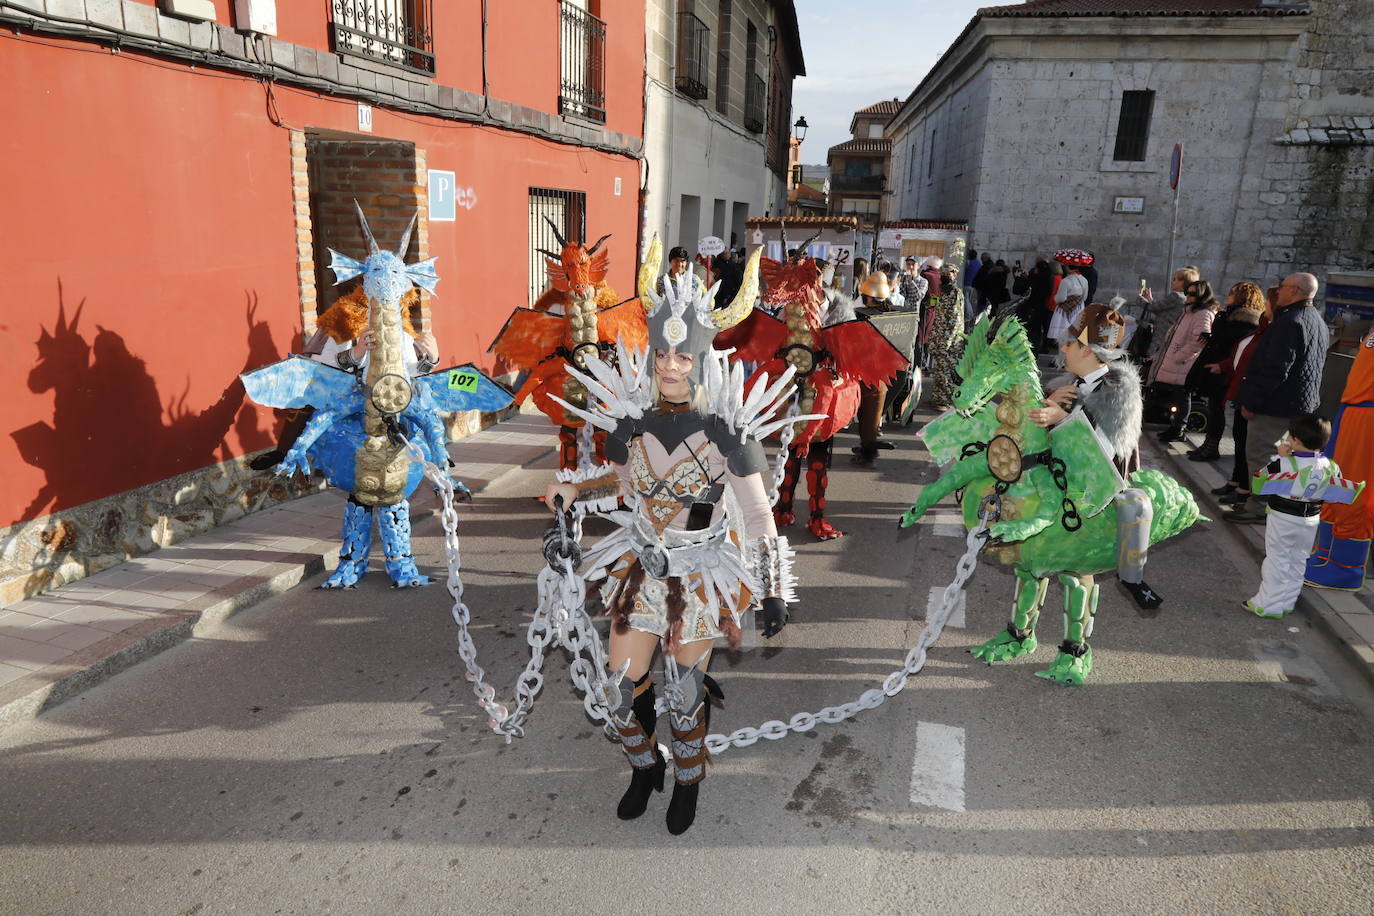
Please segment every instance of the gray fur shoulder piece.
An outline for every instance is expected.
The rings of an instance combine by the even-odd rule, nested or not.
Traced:
[[[840,290],[828,289],[826,295],[828,305],[823,321],[823,326],[827,327],[847,321],[854,320],[857,316],[854,309],[854,300],[849,296]]]
[[[1138,368],[1128,360],[1122,359],[1108,364],[1109,369],[1101,384],[1093,391],[1082,396],[1081,403],[1084,411],[1092,423],[1111,445],[1117,458],[1127,457],[1138,445],[1142,429],[1142,392]]]

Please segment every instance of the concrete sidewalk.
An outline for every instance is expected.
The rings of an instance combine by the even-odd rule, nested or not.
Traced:
[[[1374,591],[1366,578],[1364,587],[1358,592],[1347,592],[1306,586],[1301,594],[1296,608],[1336,642],[1365,677],[1374,683]],[[1257,563],[1263,562],[1265,525],[1261,524],[1237,524],[1226,522],[1226,510],[1209,491],[1229,479],[1233,459],[1228,454],[1216,462],[1195,462],[1188,459],[1185,452],[1201,444],[1202,435],[1189,433],[1184,440],[1166,445],[1157,440],[1158,426],[1147,427],[1142,439],[1142,447],[1159,454],[1177,479],[1191,487],[1205,515],[1213,519],[1212,525],[1228,529],[1255,558]],[[1237,614],[1248,614],[1239,604],[1250,595],[1227,597]],[[1230,444],[1229,436],[1223,436],[1228,453]]]
[[[259,601],[290,588],[336,564],[344,494],[331,490],[246,516],[241,520],[45,593],[0,609],[0,728],[30,718]],[[457,476],[477,494],[500,477],[554,452],[557,434],[541,414],[521,414],[449,445]],[[424,483],[411,501],[415,515],[437,509],[437,499]]]

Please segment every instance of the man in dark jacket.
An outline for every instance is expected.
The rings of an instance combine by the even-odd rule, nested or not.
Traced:
[[[1314,413],[1319,407],[1321,378],[1329,342],[1329,331],[1314,305],[1318,284],[1316,277],[1307,273],[1295,273],[1285,278],[1280,286],[1270,290],[1275,311],[1270,328],[1253,344],[1254,350],[1236,398],[1242,414],[1248,422],[1246,454],[1248,465],[1252,470],[1264,468],[1275,453],[1276,442],[1287,432],[1289,421],[1299,414]],[[1245,503],[1237,504],[1227,518],[1234,522],[1257,523],[1264,521],[1263,503],[1252,495]]]

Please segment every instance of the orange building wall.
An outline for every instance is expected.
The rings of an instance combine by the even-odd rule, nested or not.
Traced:
[[[237,373],[283,357],[297,342],[300,328],[288,130],[265,119],[263,85],[243,77],[187,69],[130,55],[80,53],[35,43],[10,42],[0,57],[0,84],[30,88],[2,95],[0,156],[23,180],[8,181],[3,241],[10,281],[0,319],[0,391],[0,476],[0,526],[87,502],[273,444],[273,413],[243,403]],[[433,305],[435,329],[446,361],[492,365],[485,351],[511,309],[526,302],[527,190],[533,185],[586,191],[589,234],[613,233],[611,282],[626,296],[632,291],[638,162],[508,132],[374,110],[374,137],[412,141],[426,152],[429,168],[455,171],[459,185],[475,191],[475,207],[459,207],[456,223],[430,223],[430,249],[442,278]],[[356,132],[356,103],[276,87],[279,116],[287,126]],[[614,178],[622,178],[622,196],[611,195]],[[640,132],[641,108],[630,132]]]

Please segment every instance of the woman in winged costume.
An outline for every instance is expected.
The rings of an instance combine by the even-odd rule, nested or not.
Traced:
[[[705,672],[716,637],[739,644],[742,614],[761,606],[768,638],[783,629],[792,590],[790,547],[776,532],[763,477],[767,464],[760,441],[784,423],[806,418],[773,419],[789,388],[791,369],[772,384],[757,385],[744,397],[744,371],[711,346],[715,333],[744,319],[757,297],[759,252],[748,261],[741,290],[729,307],[712,311],[715,288],[703,291],[675,278],[654,289],[662,249],[655,237],[639,277],[639,291],[648,311],[650,351],[638,354],[620,347],[618,368],[590,358],[586,376],[573,370],[598,403],[586,410],[565,406],[608,433],[604,452],[610,464],[582,471],[560,471],[546,498],[552,508],[602,512],[620,527],[588,552],[581,573],[589,583],[600,583],[602,598],[611,616],[610,661],[620,698],[611,700],[613,721],[634,772],[616,813],[623,820],[641,816],[654,790],[661,791],[667,763],[657,749],[655,695],[649,665],[662,645],[676,782],[666,817],[669,832],[679,835],[691,826],[707,759],[708,697],[721,698],[720,689]],[[626,509],[612,512],[623,497]]]

